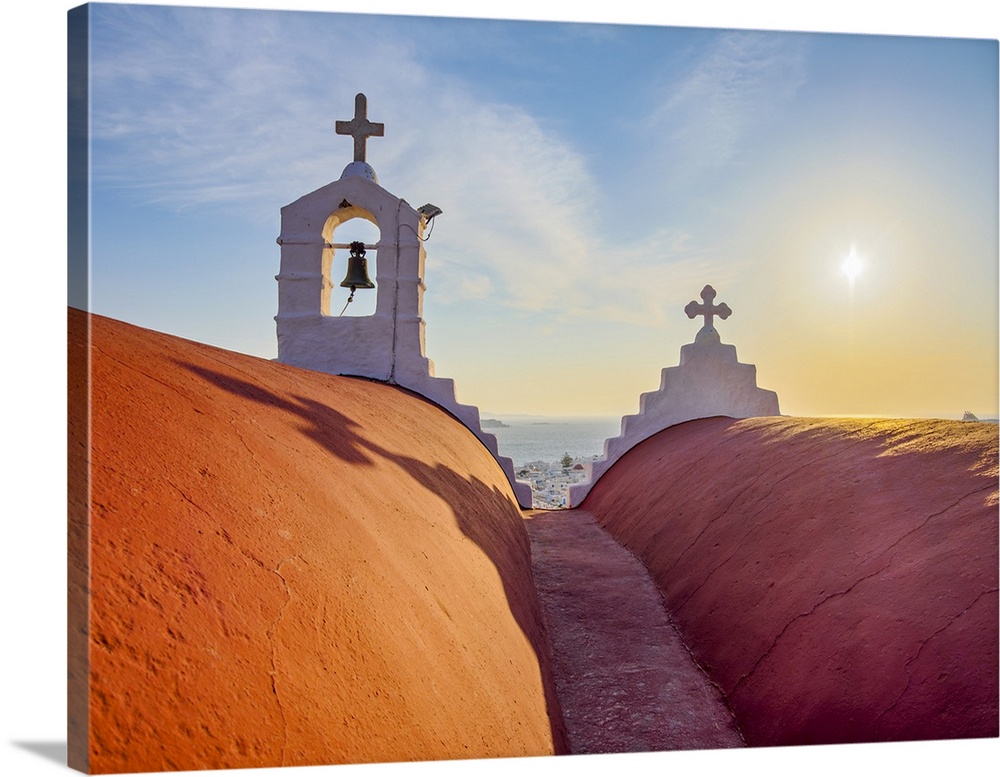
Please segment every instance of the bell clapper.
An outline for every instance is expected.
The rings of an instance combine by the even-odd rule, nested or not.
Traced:
[[[350,294],[344,307],[339,315],[342,317],[348,306],[354,299],[354,294],[356,290],[356,286],[352,285],[350,288]]]

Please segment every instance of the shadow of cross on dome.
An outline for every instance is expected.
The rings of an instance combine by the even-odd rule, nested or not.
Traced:
[[[359,434],[361,427],[356,421],[326,405],[302,395],[277,393],[262,386],[241,378],[185,361],[175,360],[176,364],[212,384],[238,397],[291,415],[302,422],[295,429],[344,462],[352,465],[373,466],[374,460],[369,454],[367,440]]]
[[[615,462],[632,448],[653,435],[671,426],[692,420],[719,416],[737,418],[780,415],[776,392],[756,387],[756,365],[739,363],[735,346],[723,343],[714,325],[715,316],[726,320],[733,312],[726,303],[715,304],[716,290],[710,285],[705,285],[701,293],[702,303],[692,300],[683,308],[688,317],[704,316],[704,323],[692,343],[682,346],[678,365],[662,369],[659,390],[640,395],[638,414],[622,417],[620,436],[605,440],[603,457],[590,464],[589,480],[569,488],[569,505],[574,508],[582,505],[591,488]]]
[[[383,447],[367,432],[364,424],[333,408],[328,403],[302,393],[281,390],[277,385],[268,388],[237,376],[186,361],[175,360],[176,364],[205,381],[243,400],[270,408],[275,416],[281,413],[290,415],[288,431],[296,431],[348,466],[324,471],[330,487],[335,488],[347,483],[354,489],[370,489],[355,467],[376,467],[379,459],[393,464],[419,485],[439,498],[446,506],[460,531],[486,555],[499,576],[511,614],[536,654],[553,742],[558,753],[568,752],[568,748],[538,604],[531,583],[529,540],[514,495],[480,479],[473,470],[466,472],[442,462],[429,462]],[[256,446],[273,441],[285,446],[291,441],[264,434],[241,440],[249,451],[264,460],[269,457]],[[424,397],[396,386],[380,399],[374,398],[372,402],[386,401],[397,392],[403,392],[414,401],[434,406]],[[448,442],[457,429],[442,432]],[[455,426],[464,430],[459,419],[454,419]],[[342,378],[353,383],[358,378]],[[449,423],[442,414],[441,423]],[[244,412],[237,404],[235,410]]]

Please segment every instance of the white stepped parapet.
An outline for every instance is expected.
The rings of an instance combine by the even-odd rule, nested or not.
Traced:
[[[455,394],[454,381],[449,378],[437,378],[431,374],[401,385],[420,394],[446,410],[473,432],[501,466],[510,484],[519,505],[523,508],[532,508],[532,492],[529,484],[516,480],[512,459],[499,455],[496,435],[482,430],[480,415],[478,407],[458,403]],[[433,364],[429,362],[430,372],[433,373]]]
[[[706,324],[699,332],[694,342],[681,347],[679,366],[663,368],[659,390],[640,395],[638,414],[622,417],[620,436],[605,440],[604,457],[591,463],[588,481],[570,486],[569,501],[571,507],[579,506],[597,481],[618,459],[641,442],[668,427],[691,420],[716,416],[739,418],[780,415],[776,392],[756,387],[756,366],[738,362],[735,346],[722,343],[710,320],[713,314],[726,318],[731,312],[726,305],[715,307],[710,304],[716,293],[707,285],[702,293],[705,306],[692,302],[686,309],[689,316],[706,314]]]

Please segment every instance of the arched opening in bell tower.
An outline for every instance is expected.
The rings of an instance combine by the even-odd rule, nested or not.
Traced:
[[[352,206],[341,208],[330,217],[323,231],[325,240],[333,247],[324,250],[323,265],[323,283],[321,307],[324,315],[334,317],[367,317],[375,314],[378,292],[378,245],[381,239],[381,232],[373,216],[367,210]],[[368,279],[375,287],[369,289],[359,284],[352,293],[351,287],[343,285],[359,279]],[[363,260],[359,262],[350,247],[354,242],[364,245]]]

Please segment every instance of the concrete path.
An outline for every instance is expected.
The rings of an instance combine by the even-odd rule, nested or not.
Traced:
[[[669,620],[659,593],[642,564],[601,529],[591,514],[583,510],[534,511],[525,522],[531,542],[533,573],[552,650],[556,687],[568,733],[571,753],[582,754],[738,747],[745,745],[720,695],[694,663]]]

